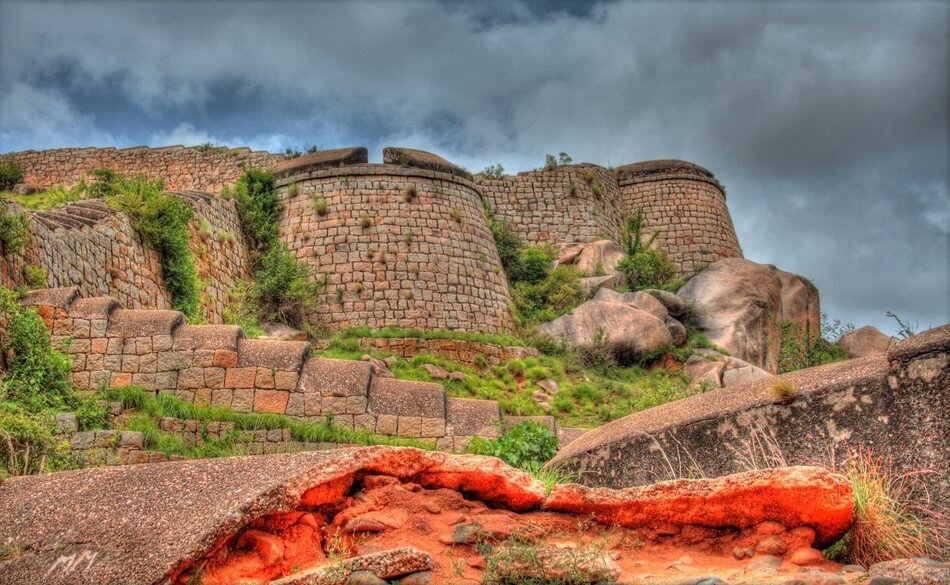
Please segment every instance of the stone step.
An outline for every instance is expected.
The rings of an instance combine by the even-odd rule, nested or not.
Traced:
[[[49,210],[36,214],[42,217],[54,219],[63,225],[63,227],[74,229],[80,229],[94,224],[96,222],[88,222],[88,220],[81,219],[64,212],[56,210]]]

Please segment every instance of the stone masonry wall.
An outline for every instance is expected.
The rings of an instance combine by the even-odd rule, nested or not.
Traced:
[[[442,385],[375,376],[368,362],[312,357],[309,342],[246,339],[240,327],[229,325],[189,325],[178,311],[122,309],[113,297],[80,297],[77,287],[35,290],[21,300],[26,307],[35,307],[51,329],[53,342],[72,358],[71,383],[78,388],[93,390],[106,386],[138,385],[154,391],[171,393],[190,403],[227,407],[239,412],[275,413],[304,420],[325,421],[331,414],[335,425],[377,433],[431,439],[444,449],[462,449],[473,436],[496,437],[505,420],[496,401],[449,398]],[[553,419],[543,418],[557,432]]]
[[[338,329],[352,326],[420,328],[486,332],[507,332],[511,325],[507,283],[476,187],[468,179],[443,172],[399,165],[358,164],[345,167],[307,172],[279,180],[277,184],[285,201],[280,237],[299,259],[328,280],[310,321],[314,326]],[[317,208],[325,202],[326,212]]]
[[[162,270],[158,254],[144,243],[125,215],[96,200],[78,202],[49,211],[30,213],[30,239],[19,253],[0,256],[0,284],[14,289],[24,283],[23,269],[27,264],[47,269],[47,287],[78,286],[84,296],[114,295],[124,307],[169,309],[170,300],[163,286]],[[239,222],[233,201],[194,191],[178,191],[176,195],[188,200],[197,214],[191,226],[191,248],[203,286],[201,304],[204,320],[220,324],[232,288],[238,281],[247,281],[249,265]]]
[[[218,193],[222,187],[234,183],[247,167],[267,168],[285,159],[285,156],[243,148],[211,147],[213,148],[170,146],[159,148],[137,147],[124,149],[106,148],[69,148],[41,151],[23,151],[8,154],[18,162],[23,173],[22,183],[46,189],[58,186],[71,187],[96,168],[111,168],[127,175],[145,174],[151,179],[162,179],[169,190],[193,189]]]
[[[616,178],[610,171],[597,165],[562,165],[552,170],[527,172],[495,179],[476,177],[476,181],[485,199],[497,218],[507,222],[510,228],[523,240],[531,244],[552,243],[589,242],[604,239],[618,240],[621,219],[617,206],[620,194]]]
[[[617,168],[620,187],[620,210],[627,214],[635,213],[638,208],[643,209],[648,231],[660,230],[656,243],[679,267],[679,276],[688,277],[712,263],[724,258],[743,257],[729,212],[726,205],[725,194],[721,186],[710,173],[701,167],[680,161],[652,161]]]

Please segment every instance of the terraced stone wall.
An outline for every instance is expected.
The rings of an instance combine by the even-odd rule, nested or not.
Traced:
[[[48,287],[78,286],[83,296],[114,296],[126,307],[168,309],[171,301],[164,289],[160,259],[157,253],[145,244],[126,216],[98,200],[77,202],[51,211],[30,213],[30,239],[19,253],[0,256],[0,284],[12,288],[25,284],[24,267],[29,265],[46,268]],[[201,306],[204,320],[220,324],[232,288],[237,282],[247,280],[249,265],[239,222],[233,201],[195,191],[180,191],[174,193],[189,202],[197,214],[191,226],[191,247],[202,284]]]
[[[110,168],[127,175],[143,174],[152,179],[163,179],[167,188],[172,190],[193,189],[217,193],[224,186],[234,183],[247,167],[268,168],[284,160],[286,156],[260,151],[252,151],[248,148],[199,147],[169,146],[158,148],[138,147],[122,149],[108,148],[68,148],[40,151],[23,151],[8,154],[20,165],[23,174],[22,183],[44,189],[60,186],[72,187],[96,168]]]
[[[620,195],[616,177],[608,170],[595,165],[562,165],[552,170],[527,172],[495,179],[487,179],[481,176],[476,177],[477,184],[486,201],[498,219],[506,221],[511,229],[524,241],[533,244],[541,243],[588,242],[603,239],[618,240],[621,219],[617,207]]]
[[[680,276],[690,276],[710,264],[724,258],[743,257],[727,206],[724,189],[708,170],[684,161],[665,161],[661,160],[627,165],[616,170],[620,190],[619,211],[625,214],[635,213],[638,208],[643,209],[649,231],[659,230],[658,245],[678,266]]]
[[[511,325],[507,284],[476,186],[464,177],[442,171],[397,164],[358,164],[288,175],[277,182],[285,203],[281,226],[281,240],[318,274],[326,276],[326,287],[310,320],[313,326],[335,329],[357,326],[438,329],[495,333],[508,331]]]
[[[35,307],[51,329],[54,343],[72,357],[71,381],[77,388],[93,390],[106,386],[138,385],[156,392],[169,392],[190,403],[228,407],[239,412],[275,413],[304,420],[323,421],[332,415],[334,425],[376,433],[431,439],[444,449],[462,449],[473,436],[495,437],[504,422],[518,423],[518,417],[502,417],[497,401],[449,398],[441,385],[376,376],[368,362],[312,357],[309,342],[246,339],[240,327],[229,325],[189,325],[178,311],[121,309],[115,297],[81,297],[76,287],[31,291],[22,301],[25,306]],[[540,417],[557,432],[557,427],[551,417]],[[568,431],[564,437],[574,438],[577,431]]]

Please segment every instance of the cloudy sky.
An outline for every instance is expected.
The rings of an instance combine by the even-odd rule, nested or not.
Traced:
[[[118,146],[214,143],[281,151],[286,147],[366,145],[377,162],[383,146],[400,145],[432,150],[474,171],[501,162],[510,173],[539,166],[548,152],[568,151],[575,160],[615,165],[657,158],[683,158],[709,167],[727,187],[730,207],[746,257],[811,277],[821,291],[823,308],[831,317],[896,331],[888,309],[923,328],[950,320],[950,3],[592,2],[505,0],[494,2],[130,2],[0,0],[0,152],[73,146]]]

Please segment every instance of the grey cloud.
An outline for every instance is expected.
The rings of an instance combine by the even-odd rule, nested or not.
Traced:
[[[380,147],[399,142],[436,151],[475,170],[500,161],[512,172],[539,165],[545,152],[568,150],[576,160],[616,164],[652,158],[681,157],[710,167],[728,187],[730,206],[747,256],[805,274],[819,283],[825,307],[835,316],[894,330],[882,314],[889,309],[926,323],[950,322],[950,182],[948,178],[950,78],[950,5],[943,3],[791,3],[504,2],[472,3],[386,2],[94,3],[0,2],[0,86],[0,150],[98,143],[134,144],[168,138],[205,137],[272,148],[280,144],[367,144],[377,159]]]

